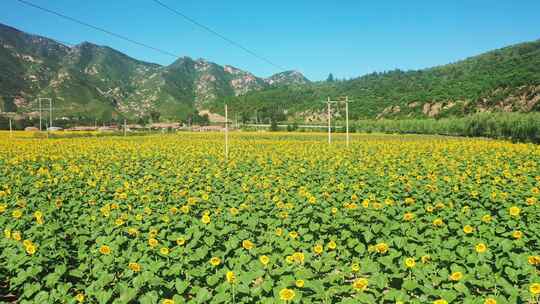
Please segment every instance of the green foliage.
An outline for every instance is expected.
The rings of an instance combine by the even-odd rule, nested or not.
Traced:
[[[334,81],[334,77],[332,73],[330,73],[327,78],[326,81],[328,82],[332,82]]]
[[[496,298],[499,303],[535,303],[538,298],[534,283],[540,283],[538,246],[540,226],[539,187],[540,154],[537,146],[492,140],[445,138],[429,136],[353,135],[349,148],[337,141],[327,146],[325,134],[256,133],[232,132],[230,159],[223,159],[223,133],[182,133],[168,136],[83,138],[12,139],[4,132],[0,139],[0,301],[12,303],[375,303],[432,303],[440,297],[449,303],[485,303],[487,298]]]
[[[298,125],[295,121],[292,125],[288,124],[286,130],[287,128],[288,133],[289,132],[297,131],[298,129]]]
[[[460,106],[453,109],[447,115],[462,116],[475,110],[475,104],[485,98],[490,106],[515,93],[521,93],[520,86],[534,86],[540,84],[540,41],[534,41],[500,49],[448,65],[417,71],[405,71],[397,70],[366,75],[352,80],[340,82],[321,82],[297,86],[276,87],[261,91],[255,91],[241,96],[222,99],[229,104],[235,105],[237,111],[252,112],[256,109],[273,105],[278,105],[296,113],[306,110],[320,111],[324,109],[323,101],[329,96],[334,97],[347,95],[355,102],[350,104],[350,113],[352,118],[374,118],[387,107],[399,105],[401,109],[399,116],[423,116],[420,112],[423,103],[432,102],[466,101],[470,103],[469,107]],[[418,102],[418,107],[408,107],[412,102]]]
[[[150,111],[158,111],[162,120],[186,120],[190,114],[204,107],[212,99],[235,95],[238,91],[264,88],[270,86],[267,82],[248,73],[231,67],[227,68],[204,60],[194,60],[188,57],[180,58],[169,66],[162,66],[137,60],[108,47],[100,46],[85,42],[70,48],[46,38],[30,35],[0,24],[0,90],[3,97],[10,96],[0,103],[2,109],[14,109],[13,95],[24,97],[29,105],[16,109],[21,113],[31,111],[35,99],[40,96],[52,97],[55,101],[55,114],[83,121],[96,119],[105,120],[112,119],[119,113],[128,118],[134,119],[148,116]],[[277,84],[308,81],[301,74],[294,71],[287,71],[273,76],[267,80]]]
[[[270,131],[278,131],[278,127],[277,120],[275,119],[273,119],[271,120]]]
[[[69,48],[49,39],[29,35],[0,24],[0,67],[0,89],[2,96],[0,107],[5,111],[27,112],[36,107],[33,101],[40,95],[55,98],[56,114],[84,121],[98,119],[105,121],[115,119],[120,112],[128,118],[134,119],[148,116],[150,111],[158,111],[162,120],[184,120],[198,109],[208,109],[221,114],[225,102],[244,122],[257,120],[268,123],[273,119],[280,121],[325,110],[323,102],[328,96],[335,97],[347,95],[355,102],[350,104],[350,119],[373,119],[390,106],[399,106],[400,110],[389,117],[423,117],[422,104],[455,102],[455,107],[444,109],[437,117],[462,116],[476,112],[480,106],[494,109],[511,96],[533,100],[539,94],[540,74],[540,41],[520,44],[497,50],[451,64],[417,71],[405,71],[397,70],[371,74],[347,81],[338,81],[330,73],[328,81],[311,83],[296,71],[286,71],[272,76],[267,81],[231,67],[226,68],[210,62],[181,58],[166,67],[136,60],[110,48],[86,43]],[[13,97],[22,95],[26,98],[27,105],[17,109]],[[520,111],[523,107],[516,100],[509,100],[512,111]],[[539,111],[540,103],[526,110]],[[240,96],[234,96],[240,92],[249,92]],[[341,107],[338,113],[345,114]]]
[[[404,133],[417,134],[434,134],[458,136],[501,138],[511,139],[517,141],[523,141],[540,142],[540,113],[481,113],[460,118],[428,119],[377,120],[362,120],[354,123],[355,131],[362,132]]]

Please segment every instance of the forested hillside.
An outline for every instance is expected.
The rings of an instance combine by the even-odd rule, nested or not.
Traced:
[[[405,71],[397,70],[380,73],[374,73],[347,81],[319,82],[300,86],[296,85],[252,92],[242,96],[219,99],[220,103],[226,102],[244,117],[252,117],[255,110],[267,116],[282,116],[284,109],[290,118],[318,119],[318,114],[326,106],[321,102],[329,96],[333,98],[348,95],[354,102],[349,105],[352,118],[411,117],[427,117],[462,116],[470,113],[488,111],[521,112],[539,111],[540,102],[540,41],[520,44],[493,51],[451,64],[417,71]],[[215,103],[215,109],[219,110],[221,104]]]
[[[301,84],[309,82],[303,75],[295,71],[285,71],[266,78],[257,77],[250,73],[227,65],[223,66],[203,59],[193,59],[189,57],[180,57],[167,67],[137,60],[107,46],[101,46],[86,42],[73,46],[67,46],[48,38],[29,34],[8,26],[0,24],[0,112],[15,112],[22,116],[28,116],[36,112],[38,97],[45,97],[54,99],[55,117],[63,117],[72,121],[80,122],[109,121],[125,117],[132,121],[153,119],[154,120],[193,120],[197,118],[199,111],[207,109],[210,102],[216,99],[244,94],[250,91],[290,84]]]
[[[281,72],[265,79],[231,66],[222,66],[202,59],[180,58],[167,67],[137,60],[108,47],[86,42],[69,47],[50,39],[25,33],[0,24],[0,111],[31,114],[37,107],[37,97],[50,97],[54,99],[56,115],[79,121],[105,121],[121,117],[133,120],[149,119],[174,120],[196,119],[200,110],[209,110],[214,113],[223,113],[223,103],[228,104],[232,115],[242,121],[282,121],[287,120],[320,121],[326,118],[324,101],[328,97],[348,96],[353,101],[350,105],[351,119],[380,118],[402,118],[462,116],[478,112],[534,112],[540,110],[540,41],[518,44],[446,65],[417,71],[396,70],[370,74],[346,81],[309,82],[301,73],[294,71]],[[332,108],[337,119],[345,113],[343,103]]]

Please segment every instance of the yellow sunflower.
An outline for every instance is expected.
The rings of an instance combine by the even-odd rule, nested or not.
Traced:
[[[288,301],[292,300],[295,296],[295,292],[291,289],[285,288],[279,291],[279,295],[280,299],[284,301]]]

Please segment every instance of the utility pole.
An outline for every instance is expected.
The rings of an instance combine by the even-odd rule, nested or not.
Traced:
[[[228,154],[229,150],[228,145],[228,111],[227,104],[225,104],[225,159],[227,162],[228,158]]]
[[[328,129],[328,143],[330,146],[331,142],[331,103],[335,103],[339,102],[337,101],[330,100],[330,97],[328,97],[326,102],[327,104],[327,111]]]
[[[327,102],[327,110],[328,128],[328,143],[330,146],[331,142],[331,121],[330,104],[330,97],[328,97]]]
[[[10,132],[10,136],[11,138],[13,134],[11,133],[13,133],[12,126],[12,120],[10,116],[9,119],[9,126]]]
[[[49,98],[49,127],[52,128],[53,126],[53,122],[52,105],[52,99]]]
[[[42,131],[42,107],[41,98],[38,99],[39,103],[39,130]]]
[[[349,131],[349,126],[348,107],[348,103],[351,102],[348,98],[348,96],[345,96],[345,100],[344,101],[342,96],[336,100],[330,100],[330,97],[328,97],[326,102],[327,104],[327,108],[328,130],[328,144],[331,144],[331,103],[334,103],[345,102],[346,122],[346,146],[348,147],[350,142]]]
[[[39,122],[40,127],[40,131],[42,131],[42,119],[43,121],[42,114],[43,109],[42,106],[42,100],[49,101],[49,127],[52,127],[52,99],[50,98],[44,98],[40,97],[39,99],[38,97],[39,105],[39,114],[40,120],[39,118],[40,124]]]
[[[346,96],[345,106],[346,116],[346,146],[349,147],[349,124],[348,107],[348,102],[349,104],[348,96]]]
[[[349,117],[348,104],[353,101],[351,101],[348,96],[345,96],[345,101],[344,99],[345,104],[346,118],[346,146],[349,147],[350,141],[349,122]]]
[[[126,136],[127,132],[127,121],[128,120],[124,119],[124,136]]]

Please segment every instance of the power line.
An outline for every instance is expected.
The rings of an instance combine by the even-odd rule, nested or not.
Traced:
[[[158,48],[132,39],[127,37],[120,34],[115,33],[108,30],[88,23],[74,18],[53,10],[43,7],[25,0],[15,0],[28,6],[38,9],[65,19],[93,29],[105,33],[109,35],[129,42],[161,53],[175,58],[182,57],[172,53]]]
[[[64,46],[71,47],[75,46],[77,44],[73,43],[64,41],[52,38],[47,38],[50,39],[60,44],[63,44]]]
[[[99,26],[93,25],[62,13],[55,11],[25,0],[15,0],[23,4],[43,11],[73,22],[87,27],[104,33],[119,39],[121,39],[145,48],[150,49],[165,55],[175,58],[182,57],[182,56],[173,53],[130,38],[126,36],[113,32]],[[158,0],[152,0],[156,3],[182,17],[197,26],[217,36],[232,45],[238,48],[280,70],[285,70],[285,68],[275,63],[263,56],[251,50],[219,33],[211,28],[199,22],[179,11]],[[70,43],[61,42],[64,44],[70,46]]]
[[[232,45],[243,50],[253,56],[263,61],[280,70],[285,70],[285,68],[271,61],[264,56],[260,55],[255,52],[232,40],[221,34],[209,27],[197,21],[183,13],[177,10],[158,0],[151,0],[154,2],[163,7],[180,16],[191,23],[218,37]]]

